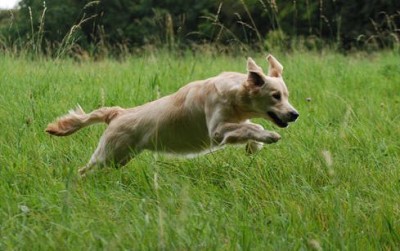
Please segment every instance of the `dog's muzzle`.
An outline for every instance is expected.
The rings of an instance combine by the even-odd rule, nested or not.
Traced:
[[[280,127],[284,128],[288,126],[288,124],[289,123],[285,122],[278,117],[275,113],[271,112],[267,112],[268,116],[274,121],[274,123]]]
[[[277,115],[273,112],[269,111],[268,113],[267,111],[268,116],[273,120],[276,125],[282,128],[283,128],[287,127],[289,122],[294,122],[299,117],[299,113],[297,111],[293,111],[289,112],[286,116],[286,120],[285,121],[283,120]]]
[[[296,111],[291,111],[289,114],[289,122],[293,122],[296,121],[299,116],[299,113]]]

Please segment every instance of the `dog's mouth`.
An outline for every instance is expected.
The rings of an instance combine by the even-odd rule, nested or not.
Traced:
[[[282,128],[284,128],[288,126],[288,123],[283,121],[274,113],[270,111],[266,113],[268,114],[268,115],[273,121],[276,125]]]

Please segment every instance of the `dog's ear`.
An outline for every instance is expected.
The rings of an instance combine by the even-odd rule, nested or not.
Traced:
[[[269,63],[269,67],[268,76],[273,77],[281,77],[283,72],[283,67],[277,59],[271,55],[269,55],[267,56],[267,60]]]
[[[250,57],[249,57],[247,61],[247,70],[250,72],[262,72],[262,68],[257,65],[254,60]]]
[[[248,77],[247,82],[252,84],[256,86],[262,86],[265,82],[263,75],[262,68],[257,65],[253,59],[249,57],[247,61],[247,63]]]

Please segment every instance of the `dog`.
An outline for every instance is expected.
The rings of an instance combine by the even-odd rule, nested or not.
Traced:
[[[246,152],[252,154],[259,151],[263,145],[277,142],[281,137],[278,133],[265,130],[261,125],[250,122],[251,118],[263,118],[271,121],[279,127],[284,128],[297,119],[299,114],[293,106],[288,101],[289,93],[282,77],[283,67],[273,55],[268,55],[267,60],[269,64],[268,74],[264,74],[262,68],[250,57],[247,61],[247,74],[232,72],[224,72],[216,76],[203,80],[191,82],[172,94],[137,107],[126,109],[119,107],[104,107],[86,114],[80,106],[48,125],[45,131],[51,135],[62,136],[67,136],[86,126],[96,123],[105,122],[108,126],[101,138],[97,148],[86,165],[78,170],[82,176],[95,167],[102,167],[107,165],[124,166],[135,156],[144,150],[186,155],[196,153],[202,153],[214,150],[228,144],[246,144]]]

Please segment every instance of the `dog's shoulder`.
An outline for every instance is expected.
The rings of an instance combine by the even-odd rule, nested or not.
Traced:
[[[247,79],[247,75],[242,73],[234,72],[222,72],[222,73],[213,78],[213,84],[215,87],[217,91],[220,96],[228,96],[232,94],[232,92],[237,92],[241,87],[246,80]]]

